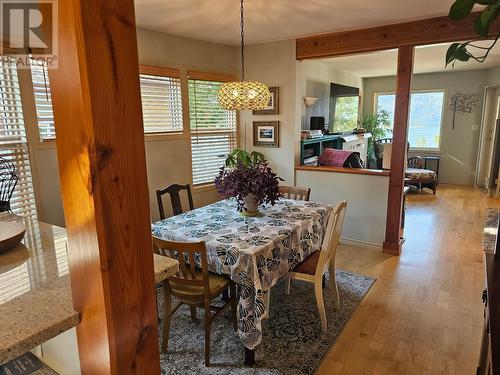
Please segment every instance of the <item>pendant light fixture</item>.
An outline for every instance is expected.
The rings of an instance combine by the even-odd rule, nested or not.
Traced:
[[[271,94],[267,86],[261,82],[253,81],[245,81],[245,51],[244,28],[244,0],[240,0],[240,12],[241,20],[240,24],[241,30],[241,81],[223,83],[218,92],[218,97],[219,103],[225,110],[261,110],[266,107],[270,99]]]

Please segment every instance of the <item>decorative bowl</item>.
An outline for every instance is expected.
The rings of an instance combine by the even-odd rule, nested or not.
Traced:
[[[21,241],[24,237],[26,229],[26,226],[22,223],[15,221],[0,221],[0,253],[8,251],[16,247]]]

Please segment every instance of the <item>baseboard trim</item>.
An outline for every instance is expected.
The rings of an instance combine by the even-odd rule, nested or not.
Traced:
[[[340,241],[341,244],[351,246],[359,247],[363,247],[377,249],[379,250],[383,248],[382,244],[380,244],[369,242],[363,241],[347,238],[341,238]]]

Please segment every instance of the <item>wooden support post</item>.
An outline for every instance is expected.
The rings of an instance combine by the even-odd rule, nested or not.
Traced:
[[[59,0],[58,36],[59,40],[58,69],[49,70],[57,137],[57,147],[66,224],[69,237],[69,263],[74,306],[82,317],[77,332],[82,374],[160,374],[154,277],[144,139],[139,83],[139,71],[135,21],[133,0]]]
[[[403,206],[403,194],[405,167],[407,154],[408,123],[410,99],[412,72],[413,74],[414,46],[399,47],[398,60],[397,85],[396,91],[392,154],[390,168],[386,232],[385,241],[383,245],[383,249],[385,253],[396,255],[400,254],[402,245],[400,237],[401,231],[401,221]]]

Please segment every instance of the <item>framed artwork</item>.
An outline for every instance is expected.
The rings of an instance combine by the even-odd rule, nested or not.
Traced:
[[[254,146],[279,147],[279,121],[257,121],[253,123],[254,137]]]
[[[262,110],[255,110],[253,111],[253,115],[275,115],[279,114],[279,87],[271,87],[269,88],[271,95],[270,99],[266,107]]]

